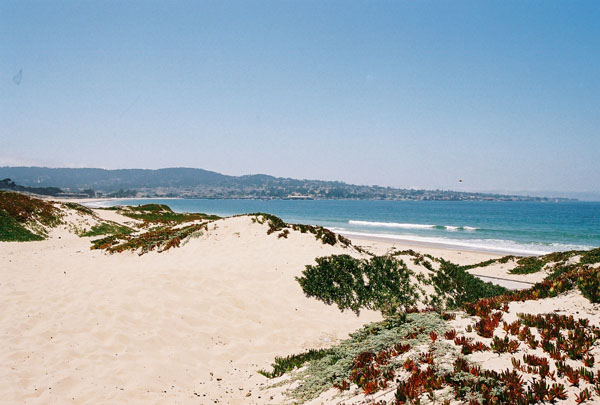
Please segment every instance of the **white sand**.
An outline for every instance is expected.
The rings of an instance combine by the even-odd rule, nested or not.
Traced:
[[[310,234],[291,233],[286,240],[266,233],[267,226],[251,222],[247,216],[217,221],[210,225],[208,234],[193,240],[181,248],[139,256],[133,253],[109,255],[101,251],[90,251],[90,238],[80,238],[64,230],[56,230],[48,241],[20,243],[0,243],[0,392],[5,403],[215,403],[278,403],[282,397],[270,398],[257,388],[268,381],[255,371],[268,367],[275,357],[330,345],[366,323],[381,319],[378,313],[363,311],[360,317],[305,297],[295,277],[317,257],[338,253],[349,253],[349,249],[323,245]],[[478,252],[463,252],[433,248],[412,247],[461,264],[473,263],[499,256]],[[356,240],[376,253],[383,253],[393,246],[389,243]],[[111,211],[98,211],[100,215],[114,221],[130,221]],[[411,247],[394,244],[399,250]]]
[[[286,239],[266,235],[266,225],[252,224],[248,217],[218,221],[216,231],[211,224],[209,235],[193,239],[183,248],[140,256],[130,253],[110,255],[89,249],[90,240],[57,230],[49,241],[20,243],[0,243],[0,305],[2,309],[0,317],[0,389],[3,400],[12,403],[124,403],[194,403],[218,400],[222,403],[246,402],[251,399],[259,403],[255,387],[266,379],[255,372],[259,369],[268,367],[275,356],[298,352],[310,347],[327,346],[368,322],[380,319],[378,314],[365,311],[360,318],[306,297],[294,278],[318,256],[344,252],[345,249],[323,245],[308,234],[293,233]],[[252,397],[245,397],[252,388]]]

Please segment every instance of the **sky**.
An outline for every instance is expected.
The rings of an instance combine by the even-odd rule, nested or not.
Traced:
[[[265,1],[20,1],[0,1],[0,164],[61,167],[141,168],[196,167],[231,175],[264,173],[284,177],[330,180],[397,187],[449,189],[471,191],[600,191],[600,2],[594,1]]]

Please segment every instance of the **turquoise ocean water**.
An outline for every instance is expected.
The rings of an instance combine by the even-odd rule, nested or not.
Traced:
[[[524,202],[406,201],[312,200],[305,201],[285,200],[215,200],[193,199],[138,199],[134,200],[108,201],[92,204],[98,206],[156,203],[168,204],[175,212],[202,212],[224,216],[254,212],[267,212],[279,216],[287,222],[321,225],[346,235],[381,237],[391,239],[440,244],[452,247],[520,254],[541,254],[558,250],[587,249],[600,246],[600,202],[570,202],[548,203]]]

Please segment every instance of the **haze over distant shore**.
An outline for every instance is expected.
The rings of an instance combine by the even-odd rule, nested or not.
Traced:
[[[113,197],[171,197],[198,198],[317,199],[433,200],[452,201],[560,201],[569,199],[562,197],[543,197],[446,190],[426,190],[350,184],[339,181],[303,180],[276,177],[263,174],[231,176],[196,168],[130,169],[110,170],[95,168],[4,167],[0,167],[0,179],[7,178],[22,186],[39,188],[44,187],[58,187],[70,193],[80,193],[92,197],[98,196]],[[457,188],[462,187],[461,180],[457,178]]]

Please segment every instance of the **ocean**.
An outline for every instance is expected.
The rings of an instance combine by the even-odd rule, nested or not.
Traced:
[[[287,222],[320,225],[345,235],[383,238],[394,240],[435,244],[455,248],[527,255],[533,255],[573,249],[589,249],[600,246],[600,202],[486,202],[464,201],[386,201],[350,200],[244,200],[171,199],[106,200],[88,205],[95,206],[130,205],[152,203],[168,204],[175,212],[201,212],[224,216],[255,212],[264,212],[277,215]]]

